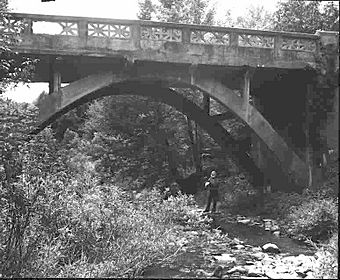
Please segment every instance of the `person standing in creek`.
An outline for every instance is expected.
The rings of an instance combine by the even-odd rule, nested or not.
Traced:
[[[205,184],[205,188],[208,189],[208,198],[207,205],[204,211],[203,210],[204,213],[209,212],[211,203],[212,203],[212,208],[211,213],[215,213],[216,212],[216,208],[217,202],[219,199],[219,194],[218,190],[219,188],[219,184],[217,178],[217,173],[214,169],[211,173],[209,178]]]

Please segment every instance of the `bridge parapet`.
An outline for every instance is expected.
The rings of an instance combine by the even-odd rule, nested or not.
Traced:
[[[103,56],[115,55],[117,51],[143,52],[131,54],[137,59],[150,59],[150,54],[145,53],[154,50],[161,50],[167,54],[153,56],[152,60],[161,61],[187,63],[226,65],[234,66],[245,65],[265,67],[302,68],[308,65],[314,67],[316,62],[315,56],[319,51],[319,36],[310,34],[256,30],[198,25],[181,24],[133,20],[122,20],[94,18],[11,13],[0,26],[0,32],[14,32],[19,24],[24,23],[25,28],[22,34],[22,41],[18,48],[22,52],[56,53],[56,51],[67,52],[71,54],[79,54]],[[173,52],[172,58],[169,52]],[[182,57],[185,53],[186,57]]]

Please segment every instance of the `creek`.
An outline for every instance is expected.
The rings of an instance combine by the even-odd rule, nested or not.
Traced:
[[[272,243],[278,246],[281,252],[277,255],[265,254],[265,257],[271,258],[272,262],[281,262],[277,267],[282,266],[281,261],[285,258],[293,257],[297,259],[302,256],[307,258],[315,253],[314,249],[301,242],[296,241],[284,236],[276,236],[257,225],[238,224],[236,217],[231,216],[227,217],[223,215],[210,215],[213,220],[211,225],[210,232],[206,232],[204,241],[196,241],[197,245],[186,249],[178,255],[172,263],[161,266],[151,267],[144,271],[143,278],[214,278],[235,279],[246,277],[241,274],[223,274],[218,275],[217,270],[220,265],[216,259],[220,256],[227,256],[235,260],[228,263],[223,263],[222,268],[224,272],[233,267],[252,264],[256,263],[252,255],[256,252],[261,251],[260,247],[267,243]],[[239,249],[235,249],[230,245],[232,240],[238,240],[243,248]],[[216,235],[216,229],[221,233]]]
[[[232,221],[225,222],[217,216],[214,220],[213,226],[219,228],[227,235],[232,238],[237,238],[243,241],[247,244],[253,246],[261,246],[267,243],[274,243],[280,248],[282,253],[286,253],[292,255],[297,255],[301,254],[310,255],[314,254],[314,249],[308,246],[304,242],[294,240],[286,236],[278,236],[274,235],[269,231],[265,231],[262,227],[245,225]]]

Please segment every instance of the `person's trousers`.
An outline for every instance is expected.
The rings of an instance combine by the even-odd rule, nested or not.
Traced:
[[[211,203],[213,204],[212,207],[212,212],[215,212],[216,210],[216,206],[218,199],[218,190],[210,190],[209,193],[207,205],[204,211],[206,212],[210,210],[210,207]]]

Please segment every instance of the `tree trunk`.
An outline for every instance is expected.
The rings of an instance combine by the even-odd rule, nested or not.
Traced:
[[[193,128],[193,126],[190,119],[187,116],[188,132],[191,144],[192,150],[192,152],[193,162],[196,169],[196,172],[198,172],[202,171],[202,169],[199,151],[197,137],[198,139],[197,124],[195,123]],[[194,133],[193,131],[194,129]]]
[[[160,143],[165,147],[165,151],[166,157],[168,163],[169,169],[171,176],[175,180],[177,179],[179,175],[178,173],[177,166],[175,158],[175,153],[172,148],[167,137],[166,132],[165,132],[161,129],[160,128],[161,123],[163,122],[162,115],[162,111],[161,104],[158,104],[157,109],[155,130],[157,134],[155,134],[157,139],[160,139]]]
[[[196,166],[196,172],[202,173],[202,162],[201,158],[202,142],[200,127],[198,126],[196,122],[194,122],[195,126],[195,138],[196,142],[195,143],[197,155],[196,154],[197,159]]]
[[[165,138],[166,151],[167,157],[170,173],[174,180],[178,179],[179,177],[179,176],[175,159],[173,150],[172,149],[167,138]]]

